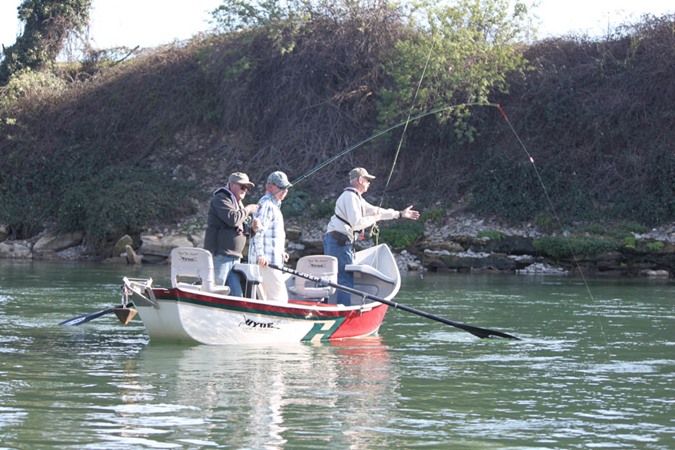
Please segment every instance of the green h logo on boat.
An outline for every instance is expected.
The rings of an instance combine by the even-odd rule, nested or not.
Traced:
[[[313,341],[328,340],[333,333],[337,330],[344,320],[344,318],[340,318],[332,321],[325,321],[319,322],[314,324],[312,328],[302,339],[304,341]]]

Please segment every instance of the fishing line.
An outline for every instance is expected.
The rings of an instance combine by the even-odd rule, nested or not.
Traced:
[[[397,148],[387,180],[385,184],[378,208],[382,208],[385,196],[389,185],[392,178],[397,161],[412,114],[422,83],[426,73],[433,50],[434,44],[434,40],[432,39],[426,61],[415,91],[400,139]],[[375,245],[379,245],[379,228],[376,222],[372,224],[369,235],[375,239]]]
[[[534,170],[539,182],[542,187],[551,212],[553,215],[560,229],[563,230],[564,228],[551,199],[548,190],[545,185],[538,169],[532,156],[526,147],[510,121],[504,110],[499,103],[497,107],[525,153]],[[568,239],[565,239],[565,243],[573,259],[574,263],[578,270],[584,285],[592,302],[595,302],[595,298],[585,277],[579,261]],[[598,317],[596,317],[603,337],[606,343],[607,340],[602,323]],[[612,356],[608,353],[610,357]]]
[[[401,135],[388,177],[378,207],[381,207],[384,201],[385,196],[392,177],[403,142],[414,108],[422,83],[426,73],[433,50],[434,41],[433,38],[431,44],[423,70],[416,88],[410,107],[404,128]]]
[[[564,229],[562,222],[556,210],[541,176],[534,159],[526,147],[513,126],[501,105],[499,103],[497,107],[522,148],[526,154],[530,163],[534,170],[538,180],[543,190],[550,209],[560,229]],[[568,240],[565,241],[576,266],[579,270],[582,279],[590,297],[594,300],[593,294],[592,293],[581,268],[580,264],[574,251]]]

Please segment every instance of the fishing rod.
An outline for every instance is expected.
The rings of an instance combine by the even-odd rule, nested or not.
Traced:
[[[436,108],[417,115],[413,117],[409,117],[405,120],[400,122],[385,129],[381,130],[361,141],[345,149],[316,166],[296,179],[291,182],[295,185],[319,170],[325,167],[336,160],[363,145],[393,130],[403,126],[407,126],[411,122],[421,119],[430,115],[457,108],[467,106],[482,106],[499,107],[499,105],[494,103],[487,103],[469,102]]]

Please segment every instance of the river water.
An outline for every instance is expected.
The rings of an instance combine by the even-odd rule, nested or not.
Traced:
[[[182,346],[149,342],[139,318],[123,327],[111,313],[78,327],[59,327],[59,321],[118,304],[122,276],[153,277],[156,285],[168,285],[167,267],[106,266],[98,264],[0,261],[0,449],[177,449],[218,448],[249,449],[331,449],[454,448],[458,449],[613,448],[675,449],[675,283],[671,280],[580,279],[576,278],[477,274],[405,274],[397,302],[458,322],[502,331],[522,337],[522,342],[499,339],[482,340],[456,328],[399,310],[389,310],[378,337],[330,344],[253,347]]]

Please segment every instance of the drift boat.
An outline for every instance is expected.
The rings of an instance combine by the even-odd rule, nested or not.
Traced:
[[[265,295],[265,280],[261,277],[258,264],[236,264],[233,270],[241,277],[244,297],[231,296],[227,286],[216,286],[211,252],[200,248],[178,247],[171,252],[171,288],[154,287],[152,278],[123,278],[123,302],[121,309],[131,312],[135,309],[143,322],[151,340],[166,340],[218,345],[225,344],[262,344],[305,341],[321,341],[363,337],[377,334],[389,305],[372,299],[391,300],[400,290],[400,274],[394,258],[386,243],[356,252],[354,263],[346,266],[346,270],[354,273],[355,284],[353,289],[351,306],[336,304],[337,260],[333,256],[311,255],[298,259],[296,270],[274,267],[285,272],[289,302],[281,302]]]

